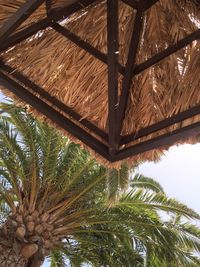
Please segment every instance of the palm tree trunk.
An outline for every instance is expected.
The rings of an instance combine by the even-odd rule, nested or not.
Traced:
[[[0,266],[3,267],[27,267],[27,261],[23,256],[19,254],[17,255],[13,249],[12,248],[8,248],[0,246],[3,248],[1,249],[0,250]]]
[[[26,267],[39,267],[43,264],[44,260],[44,258],[43,254],[39,251],[39,252],[35,254],[33,258],[30,259]]]
[[[16,253],[12,248],[8,248],[0,246],[3,248],[1,249],[0,250],[0,267],[40,267],[43,263],[44,259],[41,258],[39,254],[37,254],[31,259],[29,261],[20,254],[16,254]]]
[[[4,224],[0,229],[0,267],[40,267],[44,260],[45,255],[43,246],[37,242],[31,241],[33,240],[28,240],[28,235],[26,236],[25,234],[29,233],[27,229],[23,223],[23,216],[19,225],[13,218],[7,218],[7,220]]]

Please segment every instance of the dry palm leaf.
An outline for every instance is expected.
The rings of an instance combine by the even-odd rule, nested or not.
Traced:
[[[18,70],[59,100],[80,114],[82,118],[87,119],[104,132],[108,133],[108,104],[107,65],[94,57],[51,28],[48,28],[1,53],[1,59],[13,68]],[[199,41],[195,41],[182,49],[160,61],[150,68],[133,77],[125,118],[123,123],[122,134],[127,135],[137,132],[142,129],[200,104],[199,83],[200,60]],[[142,32],[135,62],[139,64],[143,62],[197,30],[200,26],[200,10],[199,1],[191,0],[159,0],[145,12]],[[103,53],[107,53],[107,24],[106,1],[96,1],[93,5],[75,13],[66,19],[59,22],[60,24]],[[119,1],[119,61],[121,65],[125,66],[127,58],[134,20],[136,11],[122,1]],[[191,118],[125,145],[125,147],[141,142],[172,131],[199,121],[199,115]],[[0,20],[1,24],[22,5],[25,1],[0,0]],[[46,17],[46,7],[44,3],[15,31],[19,31]],[[141,160],[155,160],[166,147],[162,147],[128,158],[129,162]],[[51,13],[77,1],[53,0],[51,7]],[[108,161],[92,151],[99,160],[109,165]],[[119,96],[121,89],[122,75],[119,74]],[[34,109],[29,110],[36,115],[42,116]],[[186,142],[194,142],[193,138]],[[119,162],[114,166],[120,166]]]

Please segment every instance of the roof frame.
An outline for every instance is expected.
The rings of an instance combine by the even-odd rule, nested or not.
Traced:
[[[73,14],[78,11],[88,7],[90,5],[96,2],[98,0],[81,0],[79,1],[74,3],[61,9],[50,12],[50,14],[45,18],[29,26],[25,29],[18,32],[12,35],[12,37],[7,37],[4,41],[4,43],[0,43],[0,52],[1,52],[25,40],[35,34],[39,31],[44,30],[49,27],[51,27],[57,22]]]
[[[137,9],[138,5],[137,6],[137,1],[133,0],[122,0],[124,3],[135,9]]]
[[[55,31],[61,34],[65,37],[69,39],[70,41],[74,43],[78,46],[83,49],[90,54],[105,64],[108,64],[108,56],[97,49],[84,40],[83,40],[78,36],[69,30],[65,27],[61,26],[59,23],[55,23],[52,27]],[[117,63],[118,65],[118,69],[121,74],[124,75],[125,69],[126,68],[119,63]]]
[[[142,63],[136,66],[135,67],[133,71],[133,76],[140,73],[145,70],[151,67],[162,60],[171,55],[190,44],[194,41],[200,39],[200,29],[199,29],[194,32],[188,35],[174,44],[170,46],[169,47],[153,56]]]
[[[51,12],[52,2],[52,0],[45,0],[46,8],[46,12],[48,17],[49,16]]]
[[[167,147],[181,140],[183,140],[195,135],[200,134],[200,122],[198,122],[190,125],[159,136],[152,139],[150,139],[124,149],[120,150],[112,159],[113,162],[125,159],[126,158],[132,156],[149,151],[154,149],[158,149],[163,147]]]
[[[12,77],[12,73],[8,73],[6,69],[3,65],[0,65],[0,84],[4,86],[23,101],[27,103],[40,112],[48,118],[57,124],[58,126],[67,131],[74,136],[90,147],[95,151],[105,158],[109,160],[108,150],[107,146],[91,135],[89,133],[66,117],[46,102],[36,94],[27,89],[27,84],[23,85],[18,81]],[[34,89],[33,87],[30,89]]]
[[[1,43],[11,34],[35,11],[45,0],[28,0],[9,18],[8,19],[0,29],[0,43]]]
[[[37,97],[40,97],[50,104],[59,109],[64,114],[69,117],[74,121],[79,124],[81,123],[84,128],[86,128],[98,137],[99,137],[106,142],[108,141],[108,135],[92,123],[85,118],[83,120],[82,116],[66,105],[64,104],[56,98],[52,96],[42,88],[29,79],[24,75],[15,69],[8,65],[4,64],[4,62],[0,60],[0,72],[1,70],[5,72],[6,72],[9,77],[16,81],[17,80],[20,84],[24,84],[26,88],[30,88],[33,93],[37,95]]]
[[[118,0],[107,0],[107,9],[108,13],[107,20],[108,51],[107,55],[101,52],[81,38],[59,24],[59,20],[67,17],[80,10],[89,6],[96,2],[96,0],[81,0],[59,10],[51,10],[51,0],[46,0],[47,17],[23,30],[13,34],[14,30],[40,6],[44,1],[31,1],[27,0],[28,6],[23,5],[6,23],[0,30],[0,46],[0,51],[4,51],[10,47],[23,41],[40,31],[51,27],[91,55],[100,60],[108,66],[108,107],[109,111],[108,120],[108,133],[103,131],[86,119],[82,119],[81,115],[76,112],[48,93],[42,88],[15,69],[0,61],[0,84],[4,86],[18,97],[32,106],[62,128],[80,140],[110,162],[114,162],[149,150],[171,145],[181,139],[187,138],[200,132],[200,122],[195,123],[177,130],[155,137],[146,141],[140,141],[141,138],[176,124],[200,114],[200,106],[192,107],[187,110],[159,122],[148,127],[142,129],[138,132],[122,136],[121,133],[123,121],[125,114],[132,78],[157,63],[200,38],[200,30],[195,31],[177,42],[138,65],[135,64],[135,60],[141,32],[144,12],[158,2],[158,0],[141,0],[137,2],[132,0],[122,0],[136,10],[136,14],[126,67],[119,64],[118,59]],[[118,97],[118,75],[120,72],[123,76],[122,94]],[[132,145],[130,144],[137,140],[138,144]],[[22,11],[28,8],[28,13]],[[130,146],[124,149],[125,144]]]
[[[150,126],[142,129],[137,132],[133,133],[129,135],[124,135],[121,139],[121,145],[129,143],[139,139],[140,138],[144,137],[156,132],[167,128],[177,123],[180,123],[187,119],[188,119],[200,114],[200,105],[193,107],[188,109],[188,110],[178,113],[178,114],[161,121]]]
[[[122,83],[122,90],[119,102],[118,113],[118,126],[117,133],[118,143],[119,141],[123,122],[125,115],[126,108],[128,101],[129,94],[132,81],[132,75],[135,65],[136,57],[141,33],[142,29],[143,23],[144,12],[143,12],[146,0],[141,0],[138,2],[138,6],[137,10],[133,27],[133,30],[129,47],[129,51],[126,65],[125,70],[125,74]]]
[[[109,147],[109,151],[110,155],[115,155],[118,149],[117,130],[117,116],[118,94],[118,59],[119,49],[118,30],[119,32],[118,25],[118,0],[107,0],[107,33],[108,67],[108,117]]]
[[[124,3],[137,10],[140,8],[140,3],[138,1],[132,0],[122,0]],[[144,3],[142,11],[146,11],[147,10],[153,5],[160,0],[144,0]]]

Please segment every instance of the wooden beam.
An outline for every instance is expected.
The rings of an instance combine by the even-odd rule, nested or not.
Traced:
[[[95,0],[82,0],[64,8],[57,10],[53,12],[46,18],[32,25],[31,25],[25,29],[18,32],[18,33],[11,35],[13,36],[8,38],[2,43],[0,43],[0,52],[1,52],[25,40],[38,32],[38,31],[43,30],[47,28],[52,26],[56,22],[69,16],[78,11],[87,7],[93,3],[97,1]]]
[[[2,43],[0,43],[0,52],[1,52],[8,49],[9,48],[25,40],[38,32],[38,31],[43,30],[50,26],[51,24],[51,20],[46,18],[30,26],[25,29],[18,32],[18,33],[11,35],[13,36],[8,38]]]
[[[159,1],[160,0],[145,0],[143,8],[143,11],[145,11],[152,7],[155,3]],[[131,0],[122,0],[124,3],[137,10],[139,5],[138,2],[139,1]]]
[[[5,87],[23,101],[30,105],[37,110],[54,122],[60,127],[62,128],[80,140],[95,151],[100,155],[108,160],[110,159],[108,154],[108,150],[107,146],[102,143],[92,136],[87,132],[71,121],[45,102],[40,98],[37,97],[28,90],[23,86],[4,73],[0,70],[0,84]]]
[[[84,9],[96,2],[100,2],[104,0],[80,0],[76,2],[75,2],[68,6],[58,9],[52,10],[52,14],[51,14],[50,18],[52,21],[52,25],[58,21],[61,20],[63,20],[74,13]]]
[[[138,74],[154,65],[167,57],[173,54],[179,50],[183,48],[191,43],[195,40],[198,40],[200,37],[200,29],[199,29],[194,32],[190,34],[184,38],[180,40],[175,44],[170,46],[164,50],[158,53],[149,59],[142,63],[134,67],[133,74],[134,75]]]
[[[133,8],[136,9],[138,8],[138,2],[134,0],[122,0],[124,3]]]
[[[118,55],[119,51],[118,36],[118,0],[107,0],[107,36],[108,58],[108,117],[109,139],[109,151],[110,155],[114,155],[118,148],[117,140],[116,136],[117,112],[116,112],[118,101]]]
[[[192,108],[191,108],[178,114],[168,118],[164,120],[147,127],[142,129],[136,133],[135,133],[128,135],[122,136],[121,141],[121,145],[129,143],[138,139],[149,135],[160,130],[162,130],[170,126],[188,119],[200,114],[200,105],[197,106]]]
[[[151,150],[173,145],[175,143],[193,136],[200,134],[200,122],[198,122],[176,130],[152,139],[143,142],[122,150],[116,155],[115,154],[112,158],[112,162],[122,160],[126,158],[134,156],[138,154],[146,152]]]
[[[16,70],[0,61],[0,68],[13,77],[18,81],[23,84],[28,88],[29,88],[35,93],[39,94],[40,97],[48,102],[68,116],[69,116],[74,120],[95,134],[100,137],[107,142],[108,142],[108,135],[92,123],[86,119],[83,119],[82,116],[66,105],[53,96],[52,96],[42,88],[33,82]]]
[[[148,10],[150,8],[160,0],[146,0],[145,6],[144,7],[144,11]]]
[[[17,27],[21,25],[38,7],[45,1],[43,0],[28,0],[9,18],[8,19],[0,29],[0,44],[3,43],[4,40],[17,29]]]
[[[103,53],[85,41],[81,39],[81,38],[70,31],[66,28],[57,23],[52,26],[53,29],[61,34],[67,38],[78,46],[83,49],[90,54],[102,62],[106,64],[107,64],[108,60],[107,55]],[[118,68],[120,73],[123,75],[125,70],[124,66],[118,63]]]
[[[118,114],[118,127],[117,132],[118,140],[120,139],[120,135],[122,128],[123,122],[125,115],[126,108],[128,101],[129,94],[132,81],[132,75],[135,64],[138,47],[143,23],[143,14],[144,2],[145,1],[141,0],[138,4],[138,8],[135,19],[133,27],[133,30],[131,38],[129,50],[128,57],[125,69],[125,75],[123,79],[122,86],[122,90],[119,103]]]
[[[52,0],[45,0],[46,6],[46,10],[47,16],[49,16],[51,12],[52,4]]]

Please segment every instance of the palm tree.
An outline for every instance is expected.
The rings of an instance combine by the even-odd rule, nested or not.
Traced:
[[[187,218],[199,219],[199,215],[182,204],[172,199],[167,198],[161,187],[150,179],[138,175],[133,178],[129,174],[127,166],[123,166],[120,171],[112,170],[108,171],[93,160],[87,152],[61,135],[54,129],[39,121],[35,120],[22,109],[7,103],[2,103],[0,107],[4,112],[0,119],[0,191],[1,209],[0,244],[0,267],[36,267],[41,266],[46,256],[52,257],[52,266],[65,266],[64,261],[66,256],[71,265],[77,267],[86,261],[96,267],[105,266],[125,266],[138,267],[143,266],[144,257],[136,247],[137,242],[140,242],[144,250],[148,249],[149,263],[156,259],[161,261],[160,254],[165,259],[178,260],[183,263],[181,267],[190,266],[199,266],[199,260],[190,253],[200,252],[200,234],[191,227],[183,227],[182,223],[174,224],[170,220],[164,221],[158,211],[166,212],[178,216],[183,216]],[[131,187],[128,188],[129,176],[131,180]],[[185,265],[190,263],[195,265]]]
[[[125,204],[124,198],[129,201],[132,199],[131,205],[134,212],[139,208],[139,212],[143,220],[149,218],[149,227],[152,222],[158,226],[154,233],[152,233],[155,229],[147,227],[148,222],[146,221],[138,225],[131,226],[134,233],[126,232],[126,228],[122,227],[119,232],[115,232],[113,237],[110,233],[106,237],[104,227],[99,234],[95,226],[95,232],[87,233],[83,232],[83,237],[76,236],[76,240],[79,240],[72,250],[64,250],[52,255],[55,263],[56,259],[60,264],[62,259],[69,258],[73,266],[82,266],[81,263],[89,261],[93,266],[110,266],[151,267],[197,267],[200,263],[200,259],[194,256],[194,251],[199,251],[199,247],[200,229],[188,222],[182,220],[181,212],[177,210],[177,214],[172,216],[168,213],[169,218],[164,218],[166,221],[161,221],[156,211],[156,202],[162,203],[162,207],[157,206],[158,210],[171,210],[164,204],[166,196],[161,186],[151,178],[136,174],[131,181],[132,190],[130,190],[129,195],[126,193],[121,197],[117,206],[121,203]],[[171,203],[172,213],[177,208],[174,200],[168,199]],[[132,213],[132,218],[140,216]],[[163,233],[163,228],[166,228],[166,232]],[[157,231],[162,231],[160,236]],[[54,266],[65,266],[65,265],[51,265]],[[152,197],[152,201],[147,200]],[[131,214],[130,209],[127,213]],[[120,216],[117,209],[118,216]]]

